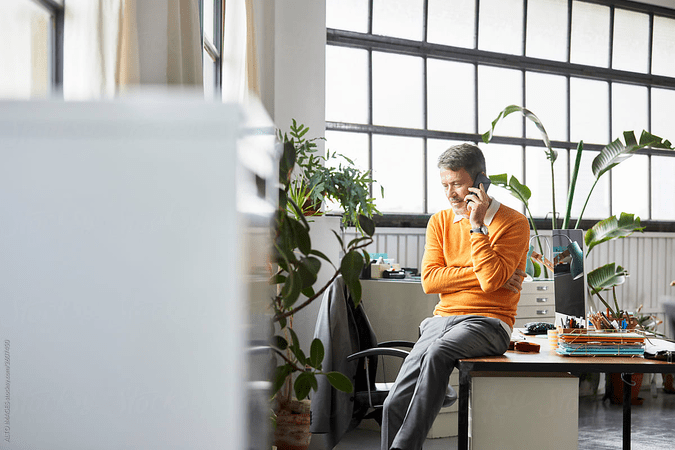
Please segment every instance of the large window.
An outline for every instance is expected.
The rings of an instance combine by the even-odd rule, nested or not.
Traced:
[[[11,0],[3,3],[0,21],[0,99],[19,99],[42,98],[61,91],[63,71],[63,0]]]
[[[435,159],[447,147],[459,141],[477,142],[486,154],[489,175],[507,172],[528,185],[534,192],[529,206],[535,216],[543,219],[551,213],[550,171],[537,130],[520,116],[511,115],[497,127],[496,137],[489,145],[481,144],[480,135],[488,130],[492,121],[507,104],[523,105],[539,115],[559,153],[556,169],[556,210],[561,212],[579,139],[585,141],[577,193],[588,192],[594,179],[590,163],[599,150],[627,130],[646,130],[675,142],[675,10],[628,1],[576,0],[327,0],[326,99],[327,147],[356,157],[359,166],[371,168],[375,179],[384,186],[386,198],[377,204],[389,218],[416,217],[422,219],[448,205],[440,189]],[[675,230],[675,171],[675,151],[646,149],[602,178],[583,216],[592,221],[625,211],[637,214],[653,228]],[[491,193],[504,203],[523,211],[521,204],[496,186]],[[571,214],[578,217],[585,195],[577,195]]]

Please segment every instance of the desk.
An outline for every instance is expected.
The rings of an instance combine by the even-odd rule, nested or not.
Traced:
[[[624,380],[630,383],[632,373],[675,373],[675,364],[638,357],[596,357],[592,356],[578,357],[560,356],[551,349],[546,340],[536,339],[541,346],[541,353],[528,353],[509,351],[503,356],[471,358],[459,360],[457,364],[459,375],[459,382],[458,449],[468,450],[469,401],[472,373],[479,371],[498,371],[539,373],[544,372],[616,372],[624,374]],[[624,389],[623,414],[623,450],[630,450],[631,418],[631,412],[630,389]]]

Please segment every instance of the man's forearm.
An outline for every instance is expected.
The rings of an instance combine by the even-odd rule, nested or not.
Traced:
[[[472,267],[454,267],[441,266],[430,268],[432,267],[423,268],[422,275],[422,286],[426,294],[454,293],[469,289],[473,289],[480,286]]]

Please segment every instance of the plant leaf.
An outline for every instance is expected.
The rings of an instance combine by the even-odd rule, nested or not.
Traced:
[[[339,390],[343,392],[351,393],[353,390],[353,386],[350,380],[346,376],[339,372],[329,372],[325,374],[328,380],[332,386]]]
[[[568,191],[565,216],[564,214],[562,229],[568,229],[571,216],[571,212],[572,206],[578,175],[580,168],[583,149],[583,141],[580,141],[577,146],[577,151],[575,161],[571,175],[571,179]]]
[[[320,339],[316,338],[311,342],[310,350],[309,365],[313,367],[318,370],[321,370],[321,365],[325,356],[324,347]]]
[[[318,386],[315,374],[311,372],[303,372],[298,375],[295,381],[294,386],[295,395],[298,400],[301,400],[307,397],[313,387],[315,390]]]
[[[496,125],[504,118],[513,113],[519,112],[533,123],[539,131],[547,150],[545,150],[548,159],[553,163],[557,158],[557,151],[552,148],[550,139],[542,123],[538,117],[528,109],[515,105],[510,105],[500,112],[496,119],[492,122],[490,130],[482,135],[483,142],[487,144],[492,139]]]
[[[585,242],[587,249],[587,254],[597,245],[603,242],[616,238],[624,238],[632,234],[637,231],[642,232],[643,228],[640,222],[640,218],[628,213],[622,212],[619,218],[612,216],[597,223],[585,233]]]
[[[288,343],[285,338],[281,336],[275,335],[273,338],[273,345],[280,350],[284,350],[288,347]]]
[[[287,309],[291,308],[298,298],[302,289],[302,280],[299,274],[295,271],[291,271],[288,276],[287,281],[283,286],[281,294],[283,299],[284,307]]]
[[[277,393],[281,388],[284,384],[287,378],[292,372],[292,367],[287,364],[275,367],[275,373],[273,377],[272,392],[273,395]]]
[[[363,256],[361,253],[355,250],[351,250],[342,258],[340,271],[353,299],[355,306],[359,304],[361,297],[361,286],[359,278],[364,265]]]
[[[611,169],[632,155],[632,153],[640,148],[637,146],[625,146],[620,139],[616,139],[616,140],[604,147],[594,159],[592,163],[592,171],[595,177],[598,178]]]
[[[360,225],[362,230],[370,237],[374,236],[375,230],[375,225],[373,220],[366,216],[362,214],[359,214],[358,219],[358,221]]]
[[[623,267],[617,266],[612,262],[595,269],[587,274],[587,281],[592,294],[596,294],[602,290],[611,288],[623,284],[626,280],[628,273]]]
[[[317,280],[317,276],[321,266],[321,263],[319,259],[309,256],[311,257],[302,258],[298,266],[298,275],[300,276],[301,284],[301,290],[311,288]]]

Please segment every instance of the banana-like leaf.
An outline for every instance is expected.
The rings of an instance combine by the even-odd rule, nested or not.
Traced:
[[[597,245],[603,242],[616,238],[624,238],[632,234],[637,231],[642,232],[643,228],[640,222],[640,218],[630,214],[622,212],[619,218],[612,216],[597,223],[585,233],[585,242],[587,249],[587,254]]]
[[[568,192],[566,207],[566,211],[563,220],[563,224],[561,228],[565,229],[569,228],[569,224],[571,217],[571,212],[578,175],[580,168],[581,160],[583,149],[583,141],[580,141],[577,146],[577,151],[574,165],[571,174],[571,179],[569,187]]]
[[[594,159],[592,163],[592,171],[595,177],[598,178],[629,157],[641,147],[634,145],[625,146],[620,139],[616,139],[616,140],[604,147],[598,155]]]
[[[490,175],[489,177],[492,183],[505,189],[513,196],[522,202],[527,205],[531,195],[530,189],[525,185],[519,182],[519,180],[514,176],[509,177],[505,172],[504,174]]]
[[[616,266],[613,262],[593,270],[587,274],[587,281],[593,295],[603,290],[618,286],[624,283],[628,274],[627,270],[620,266]]]
[[[515,105],[510,105],[500,112],[496,119],[491,123],[491,129],[482,135],[483,142],[487,144],[492,139],[496,125],[504,118],[515,112],[520,112],[525,117],[534,123],[541,135],[542,140],[547,148],[546,153],[547,158],[553,163],[557,158],[557,151],[552,148],[550,139],[541,121],[536,115],[526,108]]]

